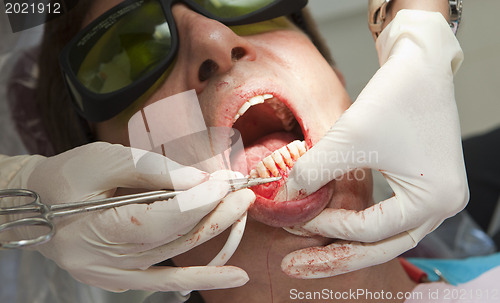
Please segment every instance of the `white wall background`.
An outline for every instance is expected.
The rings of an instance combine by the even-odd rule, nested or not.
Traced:
[[[462,127],[462,135],[466,137],[483,132],[494,127],[500,127],[500,0],[464,0],[463,20],[458,34],[458,38],[465,53],[465,60],[456,78],[456,96]],[[340,69],[344,74],[347,84],[347,89],[352,98],[356,97],[378,68],[378,61],[373,41],[367,25],[367,0],[309,0],[309,5],[313,14],[317,17],[321,31],[326,39]]]

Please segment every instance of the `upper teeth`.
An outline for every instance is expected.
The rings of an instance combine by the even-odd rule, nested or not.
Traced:
[[[247,111],[251,106],[263,103],[267,100],[273,98],[273,95],[269,94],[264,94],[266,95],[260,95],[256,96],[245,102],[233,119],[233,123]]]
[[[275,112],[276,116],[280,119],[285,130],[286,131],[291,131],[295,126],[297,122],[293,114],[288,107],[278,100],[271,100],[266,103],[271,106]],[[264,103],[267,100],[274,98],[274,96],[270,94],[265,94],[256,96],[245,102],[239,110],[233,119],[234,124],[251,106]]]

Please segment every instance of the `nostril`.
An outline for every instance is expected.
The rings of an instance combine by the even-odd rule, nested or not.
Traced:
[[[207,80],[211,77],[217,72],[219,68],[218,64],[214,61],[210,59],[206,59],[201,65],[199,69],[199,74],[198,76],[200,81],[203,82]]]
[[[231,53],[231,57],[233,61],[235,61],[239,60],[245,56],[246,54],[246,52],[244,48],[240,47],[236,47],[232,49]]]
[[[210,59],[206,59],[201,65],[199,69],[198,77],[200,82],[203,82],[207,80],[217,73],[219,69],[219,65],[214,61]],[[244,57],[247,53],[245,49],[242,47],[236,47],[231,50],[231,60],[233,61],[237,61]]]

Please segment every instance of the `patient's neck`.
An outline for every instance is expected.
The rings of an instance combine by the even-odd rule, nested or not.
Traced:
[[[239,288],[200,292],[207,303],[216,302],[266,303],[271,302],[277,303],[284,302],[381,302],[380,297],[376,297],[381,291],[395,294],[400,291],[410,291],[416,286],[409,278],[397,260],[380,265],[330,278],[318,279],[294,279],[287,276],[281,271],[281,260],[288,253],[303,247],[318,246],[325,244],[324,239],[296,237],[279,228],[272,228],[253,221],[248,223],[242,243],[235,254],[228,263],[242,268],[249,274],[250,280],[245,286]],[[354,296],[350,294],[357,291],[372,292],[372,301],[369,296]],[[209,251],[201,247],[204,255],[214,256],[218,251]],[[381,300],[385,302],[403,302],[404,300],[397,301]],[[343,294],[345,299],[336,299]]]

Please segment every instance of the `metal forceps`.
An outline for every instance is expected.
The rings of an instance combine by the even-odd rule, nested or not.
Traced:
[[[130,204],[145,203],[149,203],[171,199],[184,191],[155,191],[103,199],[71,203],[52,205],[43,204],[38,194],[34,191],[23,189],[8,189],[0,191],[0,215],[22,214],[27,213],[34,213],[34,216],[0,224],[0,234],[8,230],[25,226],[42,226],[48,228],[47,232],[33,239],[24,239],[12,241],[0,241],[0,248],[17,248],[41,244],[47,242],[55,235],[56,229],[53,220],[53,218],[98,210],[113,208]],[[280,180],[282,177],[266,178],[248,178],[229,179],[230,187],[229,193],[241,189],[264,184]],[[1,199],[8,197],[27,197],[32,199],[32,201],[22,205],[10,207],[3,207]]]

